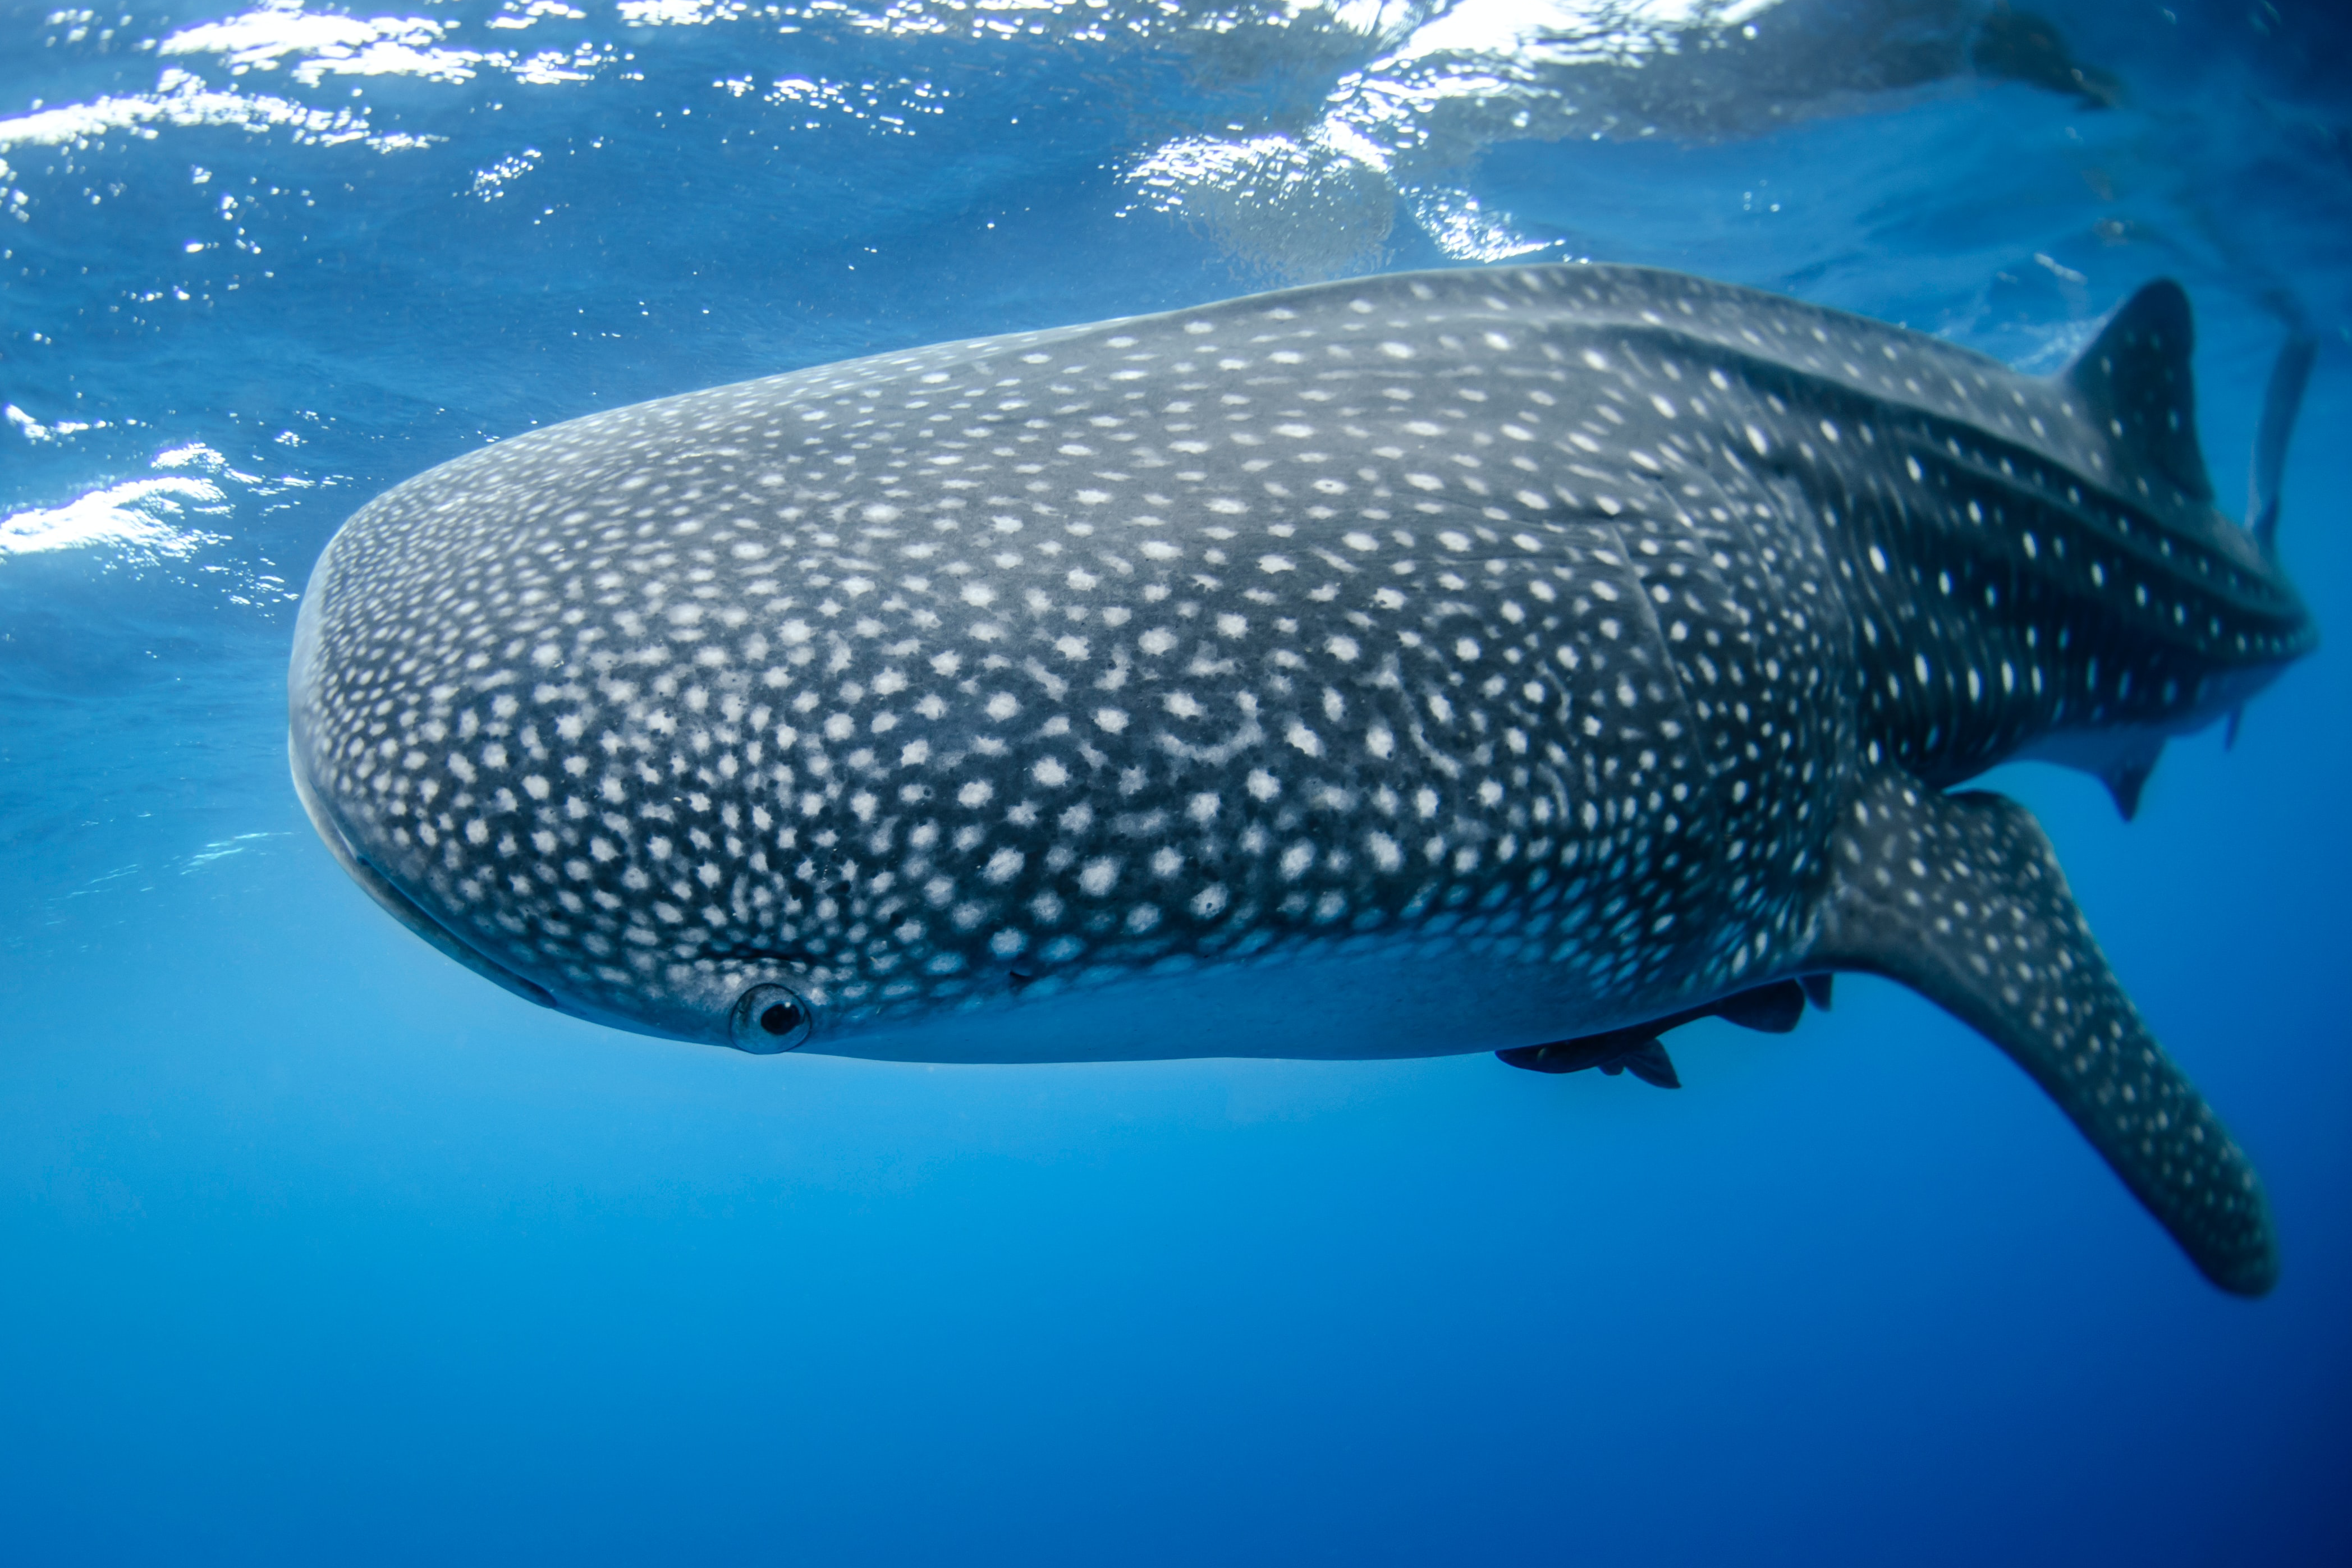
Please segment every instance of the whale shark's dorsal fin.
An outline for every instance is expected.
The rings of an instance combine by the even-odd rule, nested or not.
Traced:
[[[2180,286],[2168,279],[2147,283],[2112,316],[2098,336],[2063,374],[2086,401],[2090,415],[2119,449],[2138,464],[2160,473],[2193,500],[2210,502],[2214,496],[2197,434],[2191,358],[2195,334],[2189,300]]]
[[[2274,548],[2284,458],[2316,353],[2316,339],[2298,331],[2282,346],[2269,382],[2254,451],[2247,518],[2247,522],[2266,552]]]
[[[2279,1262],[2264,1196],[2251,1166],[2201,1097],[2158,1045],[2101,954],[2038,826],[2022,806],[1990,792],[1945,796],[1906,776],[1889,775],[1865,790],[1843,822],[1831,849],[1835,879],[1819,911],[1811,963],[1883,973],[1923,994],[1990,1037],[2042,1086],[2210,1280],[2234,1293],[2260,1296],[2274,1284]]]

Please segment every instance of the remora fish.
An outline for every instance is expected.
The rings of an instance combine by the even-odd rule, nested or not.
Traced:
[[[299,791],[328,846],[378,901],[450,956],[533,1001],[629,1030],[740,1047],[968,1063],[1234,1055],[1370,1058],[1496,1049],[1518,1065],[1675,1079],[1657,1031],[1706,1014],[1785,1029],[1837,970],[1891,975],[1971,1023],[2040,1081],[2209,1277],[2233,1292],[2266,1290],[2277,1254],[2251,1166],[2143,1023],[2092,939],[2038,826],[2006,798],[1947,789],[2009,757],[2048,756],[2105,777],[2127,815],[2164,740],[2230,713],[2315,640],[2272,548],[2278,468],[2309,354],[2283,360],[2262,445],[2254,531],[2216,510],[2194,430],[2188,301],[2171,282],[2147,285],[2063,374],[2038,380],[1928,337],[1750,290],[1650,269],[1541,267],[1362,279],[1155,316],[897,353],[625,407],[506,441],[399,485],[352,517],[314,569],[292,656],[290,753]]]

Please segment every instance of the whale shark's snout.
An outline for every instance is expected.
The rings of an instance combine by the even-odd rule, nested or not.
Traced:
[[[289,748],[296,793],[315,830],[345,871],[394,920],[457,963],[529,1002],[625,1029],[704,1043],[724,1044],[753,1055],[773,1055],[795,1049],[812,1039],[817,1021],[816,1007],[791,986],[770,980],[751,984],[727,1000],[725,985],[692,987],[658,1013],[621,1014],[576,999],[571,1000],[498,961],[429,910],[358,848],[318,792],[298,739]]]
[[[454,932],[384,874],[354,842],[316,784],[311,750],[316,733],[315,711],[319,700],[319,594],[307,595],[298,618],[289,683],[289,763],[298,798],[315,830],[346,873],[396,921],[445,954],[510,992],[543,1006],[557,1005],[548,989],[494,961]],[[324,556],[313,578],[314,585],[329,579]]]

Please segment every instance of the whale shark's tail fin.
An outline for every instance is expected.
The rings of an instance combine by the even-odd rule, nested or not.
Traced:
[[[1811,964],[1879,973],[1912,987],[1986,1035],[2041,1084],[2210,1280],[2234,1294],[2263,1295],[2275,1281],[2279,1261],[2264,1195],[2252,1167],[2209,1107],[2153,1037],[2098,950],[2040,827],[2021,805],[1989,792],[1944,796],[1906,777],[1888,777],[1865,793],[1839,831],[1832,850],[1836,879],[1822,909]]]
[[[2163,475],[2192,501],[2211,502],[2214,494],[2197,434],[2192,361],[2194,332],[2189,301],[2179,283],[2161,278],[2145,285],[2111,317],[2098,336],[2062,374],[2085,401],[2092,418],[2135,464]]]
[[[2316,353],[2317,342],[2312,335],[2298,330],[2283,345],[2270,377],[2253,455],[2247,516],[2247,522],[2267,552],[2274,548],[2284,458]]]

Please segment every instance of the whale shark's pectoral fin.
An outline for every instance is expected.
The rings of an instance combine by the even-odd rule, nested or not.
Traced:
[[[1832,843],[1834,882],[1822,907],[1813,959],[1828,967],[1879,973],[1917,990],[1990,1037],[2042,1086],[2210,1280],[2235,1294],[2262,1295],[2275,1282],[2279,1258],[2263,1190],[2249,1163],[2192,1085],[2158,1046],[2098,950],[2040,827],[2021,805],[1988,792],[1944,796],[1907,778],[1891,778],[1864,792]]]

